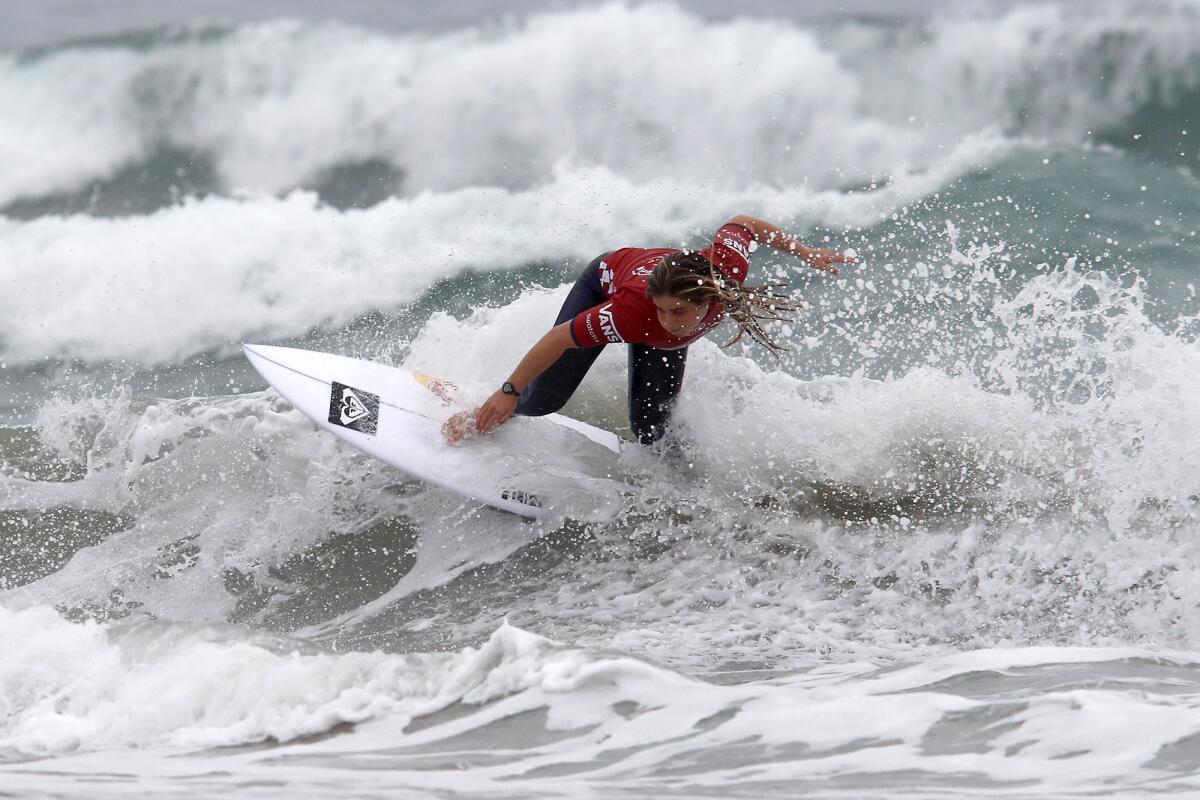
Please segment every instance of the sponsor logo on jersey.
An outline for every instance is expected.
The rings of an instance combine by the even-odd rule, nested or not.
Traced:
[[[616,327],[612,312],[612,302],[598,308],[598,313],[600,325],[602,331],[609,342],[619,343],[624,342]]]
[[[613,287],[614,277],[611,267],[605,262],[601,260],[599,270],[600,282],[603,289],[610,294]]]
[[[738,254],[744,259],[748,261],[750,256],[750,251],[747,245],[731,237],[724,237],[721,241],[724,245],[731,249]]]
[[[379,399],[377,395],[334,381],[331,386],[331,397],[328,418],[330,423],[369,435],[375,435],[378,421]]]
[[[631,274],[635,276],[648,276],[652,274],[655,268],[648,266],[642,266],[633,270]]]

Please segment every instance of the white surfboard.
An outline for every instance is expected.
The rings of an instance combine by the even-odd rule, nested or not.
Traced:
[[[534,519],[563,506],[580,484],[573,485],[574,470],[582,482],[588,481],[587,456],[573,457],[574,442],[550,441],[560,436],[602,447],[613,454],[620,451],[623,440],[615,434],[557,414],[539,418],[515,418],[494,434],[452,447],[441,436],[442,423],[465,405],[455,384],[431,376],[373,362],[302,349],[244,343],[243,350],[252,365],[272,387],[319,426],[362,451],[421,480],[503,510]],[[525,447],[530,426],[554,429],[547,449]]]

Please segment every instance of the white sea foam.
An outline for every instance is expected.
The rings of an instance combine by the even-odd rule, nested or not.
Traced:
[[[1069,260],[1055,269],[1045,265],[1011,297],[996,277],[1012,263],[1001,245],[960,245],[951,225],[948,251],[938,277],[921,286],[906,283],[931,270],[919,263],[893,289],[897,301],[906,296],[956,296],[953,315],[974,314],[973,336],[958,332],[954,351],[963,360],[943,368],[919,367],[880,381],[854,375],[801,381],[787,369],[769,369],[770,359],[729,358],[715,344],[721,334],[693,345],[677,420],[685,437],[705,444],[696,457],[718,471],[731,470],[739,481],[768,487],[790,473],[857,488],[874,497],[920,495],[946,513],[982,500],[996,508],[1017,504],[1070,504],[1078,515],[1099,510],[1114,529],[1191,517],[1200,488],[1192,466],[1200,460],[1199,446],[1185,433],[1200,411],[1194,390],[1200,363],[1186,316],[1166,330],[1147,316],[1145,282],[1129,276],[1119,279]],[[494,384],[498,364],[514,363],[539,333],[528,320],[552,320],[563,291],[531,293],[500,309],[479,309],[464,321],[436,313],[411,343],[408,358],[415,369],[453,362],[456,380]],[[610,427],[624,426],[624,352],[604,355],[570,407]],[[831,317],[848,349],[870,350],[870,336],[879,336],[874,317],[862,325],[835,310]],[[892,297],[886,290],[864,285],[847,289],[847,308],[871,308]],[[807,345],[794,337],[788,341],[799,348],[794,361],[803,364]],[[806,323],[820,327],[821,308],[806,312]],[[927,320],[935,326],[943,320],[932,310]]]
[[[297,192],[285,197],[207,198],[131,218],[43,217],[26,223],[0,218],[0,282],[11,288],[0,296],[0,354],[10,365],[52,358],[123,359],[152,365],[211,350],[230,352],[240,340],[295,337],[322,323],[342,324],[367,311],[393,309],[414,300],[438,280],[470,268],[509,269],[537,261],[584,261],[619,246],[701,244],[724,219],[737,213],[759,213],[796,226],[862,224],[936,189],[1003,145],[987,138],[965,142],[940,172],[906,177],[877,192],[849,194],[751,186],[714,194],[684,180],[639,184],[603,168],[561,167],[547,185],[523,191],[479,187],[391,200],[367,210],[342,212],[319,204],[312,193]]]
[[[20,476],[0,475],[0,509],[81,509],[128,517],[130,524],[75,552],[69,562],[41,580],[0,579],[3,601],[10,609],[55,604],[99,617],[133,615],[188,622],[219,622],[248,614],[242,602],[249,588],[267,593],[252,613],[262,621],[283,609],[291,627],[320,622],[334,614],[320,608],[298,615],[286,609],[304,589],[281,580],[279,567],[335,537],[368,536],[373,526],[391,526],[366,557],[385,559],[397,569],[382,571],[403,578],[379,607],[423,588],[441,585],[466,570],[502,559],[549,530],[499,512],[478,513],[477,504],[447,492],[426,489],[395,469],[385,468],[314,428],[273,391],[230,397],[161,401],[141,410],[130,409],[128,393],[76,401],[54,400],[43,407],[37,427],[42,445],[63,459],[84,463],[88,469],[81,479],[64,483],[32,481]],[[378,609],[366,605],[393,584],[375,588],[359,586],[350,607],[365,604],[355,619],[371,618]],[[590,503],[582,484],[573,483],[572,501],[588,505],[583,512],[594,512],[603,502]],[[241,575],[242,588],[231,587],[230,575]],[[564,455],[559,468],[576,463]],[[398,567],[410,555],[411,569]]]
[[[691,346],[687,380],[673,419],[683,441],[701,443],[689,452],[697,472],[648,478],[646,492],[629,499],[635,513],[650,512],[654,524],[631,524],[635,536],[675,543],[672,557],[632,562],[629,578],[604,566],[594,575],[568,577],[590,587],[581,597],[554,584],[529,604],[540,624],[575,637],[595,606],[636,614],[637,624],[619,635],[620,647],[666,659],[790,659],[801,652],[860,652],[943,644],[945,635],[976,642],[1189,642],[1200,621],[1189,601],[1195,576],[1188,564],[1197,526],[1194,436],[1196,351],[1190,337],[1161,329],[1143,314],[1143,286],[1065,264],[1035,277],[1011,300],[985,278],[1001,251],[984,246],[959,252],[956,245],[947,261],[948,284],[918,290],[932,295],[974,286],[968,308],[987,309],[1007,342],[984,373],[923,367],[879,381],[856,375],[805,380],[723,353],[709,340]],[[408,349],[411,367],[452,363],[456,381],[486,387],[532,343],[528,318],[551,319],[563,291],[529,293],[507,307],[479,310],[464,319],[435,314]],[[626,424],[624,352],[604,354],[570,402],[569,412],[610,428]],[[681,521],[652,515],[663,505],[686,510]],[[763,540],[789,554],[783,557],[762,556]],[[599,636],[603,625],[587,623],[582,629]],[[969,632],[952,620],[975,620]],[[825,586],[841,585],[831,600]]]
[[[950,251],[938,269],[919,264],[896,279],[896,294],[933,297],[959,293],[951,312],[988,320],[987,341],[1000,336],[1006,344],[983,357],[973,353],[986,338],[960,337],[965,363],[912,369],[879,381],[858,374],[808,380],[721,352],[711,340],[694,344],[675,420],[682,440],[704,442],[690,453],[696,473],[676,475],[632,455],[625,459],[633,518],[604,528],[615,535],[697,538],[723,551],[724,532],[744,527],[799,553],[817,553],[857,596],[892,622],[882,628],[813,612],[828,574],[817,569],[807,590],[784,591],[798,580],[789,560],[757,568],[757,544],[718,569],[706,558],[636,566],[646,576],[667,569],[648,587],[607,577],[595,589],[618,606],[643,596],[643,619],[661,619],[653,634],[627,633],[629,647],[702,662],[714,652],[788,660],[807,636],[834,650],[881,647],[901,630],[918,631],[913,641],[938,645],[947,631],[923,621],[929,596],[988,622],[973,633],[981,641],[1186,641],[1197,615],[1183,599],[1193,571],[1182,568],[1196,524],[1196,444],[1186,433],[1195,415],[1196,350],[1187,335],[1164,330],[1144,316],[1144,286],[1068,265],[1039,272],[1010,297],[994,279],[1010,262],[999,246],[959,244],[951,234]],[[390,471],[377,472],[264,395],[157,402],[148,409],[131,408],[129,399],[49,402],[42,410],[41,439],[65,457],[92,465],[86,480],[63,485],[4,478],[9,509],[74,505],[136,515],[137,525],[80,554],[58,574],[16,592],[23,604],[61,602],[105,609],[114,581],[123,589],[116,603],[169,619],[225,620],[239,600],[223,587],[227,567],[269,583],[271,568],[336,532],[353,533],[380,517],[408,515],[432,529],[434,571],[393,589],[383,602],[350,614],[357,622],[377,617],[415,588],[445,582],[467,565],[499,560],[537,535],[498,520],[444,522],[453,507],[386,494]],[[451,378],[481,399],[549,323],[567,289],[529,291],[509,305],[480,308],[462,319],[435,312],[404,350],[406,366]],[[626,425],[624,352],[611,347],[572,401],[567,412],[614,430]],[[549,619],[584,619],[596,598],[587,593],[535,602]],[[875,323],[834,316],[852,346],[869,345]],[[725,605],[724,623],[713,629],[690,604],[697,594]],[[1091,628],[1068,629],[1071,616],[1042,611],[1098,604]],[[207,555],[178,570],[167,564],[183,538]],[[662,506],[704,510],[705,524],[661,520]],[[487,548],[460,559],[453,543],[489,528]],[[883,302],[863,286],[852,307]],[[1134,607],[1127,608],[1130,589],[1150,582]],[[703,636],[667,621],[692,618]],[[771,645],[753,638],[765,627],[773,629]],[[876,586],[901,586],[902,602]],[[245,530],[249,516],[272,535]],[[219,508],[208,502],[214,486],[222,487]],[[746,584],[743,569],[756,576],[755,588]],[[846,536],[847,526],[871,536]]]
[[[0,679],[8,707],[0,723],[0,746],[14,756],[58,755],[51,761],[21,763],[7,788],[22,789],[36,779],[64,787],[99,770],[99,750],[118,789],[126,773],[187,782],[216,765],[246,781],[264,781],[286,768],[291,785],[327,784],[360,791],[386,784],[452,791],[577,795],[597,786],[702,791],[781,781],[795,786],[888,776],[887,785],[954,779],[1057,791],[1135,786],[1156,774],[1154,757],[1198,732],[1194,694],[1177,692],[1180,681],[1194,680],[1195,656],[1129,649],[985,650],[882,671],[862,663],[727,687],[705,683],[636,659],[563,646],[506,625],[479,647],[439,655],[298,652],[293,645],[221,630],[139,626],[70,625],[43,608],[14,613],[0,609],[0,630],[13,645],[0,654]],[[1124,686],[1121,667],[1133,661],[1162,676]],[[278,743],[269,749],[205,753],[203,748],[266,741]],[[357,726],[324,740],[299,740],[350,722]],[[505,758],[497,760],[486,742],[503,731]],[[421,718],[447,708],[453,713]]]
[[[1154,322],[1146,285],[1055,258],[1040,266],[978,228],[960,239],[952,227],[841,287],[782,335],[795,352],[778,364],[732,357],[709,340],[693,345],[675,426],[690,468],[631,448],[616,520],[555,530],[528,525],[413,483],[321,435],[270,392],[179,400],[114,395],[38,398],[37,441],[84,477],[60,483],[24,475],[8,458],[30,432],[5,429],[0,471],[0,547],[36,530],[46,551],[82,546],[62,569],[0,595],[0,787],[13,794],[247,793],[484,796],[898,794],[1131,795],[1151,789],[1198,792],[1196,656],[1197,399],[1196,319]],[[1072,142],[1102,124],[1121,128],[1141,107],[1172,108],[1196,88],[1194,3],[1009,8],[984,19],[946,17],[900,29],[842,21],[822,30],[759,21],[708,24],[672,6],[604,6],[448,36],[387,38],[335,25],[268,24],[140,46],[90,45],[1,60],[1,201],[77,188],[169,145],[213,159],[224,186],[283,192],[334,166],[377,157],[406,169],[405,194],[365,211],[335,212],[305,193],[210,197],[134,219],[58,218],[0,222],[0,368],[70,357],[160,365],[257,335],[276,340],[411,302],[442,277],[544,261],[580,262],[617,244],[698,243],[725,214],[755,212],[793,227],[866,225],[1005,153],[1011,138],[959,135],[992,127]],[[481,397],[549,322],[567,289],[559,285],[459,317],[435,312],[409,342],[355,345],[453,378]],[[611,347],[572,401],[570,412],[614,430],[626,422],[624,351]],[[667,98],[667,115],[734,107],[728,126],[670,130],[646,110],[645,97]],[[368,539],[380,523],[379,550],[332,554],[306,577],[286,567],[341,540]],[[890,374],[872,359],[896,336],[934,343]],[[318,629],[335,653],[248,632],[245,626]],[[627,36],[640,57],[606,60],[564,44]],[[362,564],[393,566],[416,549],[416,572],[362,585]],[[896,179],[878,191],[846,195],[837,186],[885,173]],[[89,513],[111,515],[116,531],[78,542]],[[846,362],[808,369],[836,338]],[[777,71],[733,61],[747,51],[766,53]],[[130,619],[68,625],[50,606],[76,617]],[[884,248],[886,232],[861,248],[868,260]],[[700,43],[712,63],[679,55]],[[718,671],[716,685],[683,673]],[[728,84],[758,68],[759,83]]]
[[[894,116],[915,115],[933,125],[944,124],[945,110],[953,108],[965,130],[990,125],[1068,141],[1100,134],[1126,134],[1120,138],[1133,145],[1135,137],[1147,134],[1148,114],[1179,111],[1186,117],[1188,97],[1200,87],[1200,22],[1193,0],[1167,0],[1163,2],[1072,4],[1041,3],[1017,5],[997,15],[939,15],[918,35],[909,36],[899,64],[877,49],[864,48],[874,89],[871,99],[889,104]],[[922,89],[911,93],[903,85],[908,82]],[[1174,137],[1180,130],[1165,132]]]
[[[148,158],[163,146],[199,153],[213,162],[224,187],[279,192],[310,183],[331,167],[377,159],[401,168],[407,194],[485,185],[525,188],[545,180],[561,158],[609,168],[635,181],[680,179],[722,187],[748,182],[828,188],[937,165],[947,148],[963,136],[997,127],[1076,141],[1094,129],[1125,125],[1146,105],[1172,109],[1200,82],[1197,21],[1186,1],[1138,5],[1026,6],[964,18],[948,15],[895,28],[850,23],[816,28],[779,20],[707,22],[673,4],[612,4],[535,15],[519,23],[432,36],[389,37],[337,24],[272,23],[245,25],[221,34],[206,30],[135,47],[110,43],[73,46],[28,57],[0,56],[0,148],[0,206],[14,199],[74,190]]]
[[[701,794],[761,780],[813,786],[946,782],[994,788],[1014,780],[1045,795],[1137,785],[1168,772],[1172,786],[1195,788],[1189,742],[1196,734],[1195,655],[1134,648],[1023,647],[954,654],[961,647],[1035,643],[1189,645],[1200,622],[1192,601],[1194,521],[1183,499],[1191,440],[1171,444],[1191,411],[1174,389],[1157,401],[1135,369],[1140,349],[1152,352],[1160,389],[1195,374],[1186,346],[1138,318],[1137,286],[1117,290],[1106,277],[1065,267],[1040,277],[1011,306],[1031,350],[1087,329],[1099,399],[983,390],[971,377],[921,369],[886,381],[856,377],[803,381],[723,354],[709,341],[694,346],[678,418],[686,434],[706,441],[699,472],[687,475],[635,461],[628,518],[591,532],[604,546],[569,566],[455,584],[470,596],[467,614],[455,616],[456,592],[439,594],[436,609],[408,617],[400,606],[360,608],[341,647],[372,629],[400,636],[431,629],[460,651],[437,655],[319,654],[221,625],[235,600],[221,583],[230,568],[267,579],[273,564],[335,532],[360,530],[374,512],[412,514],[430,526],[432,545],[500,559],[539,533],[491,514],[479,525],[428,495],[388,496],[389,481],[264,394],[162,403],[140,412],[111,401],[46,406],[40,434],[61,456],[89,462],[89,477],[57,489],[8,478],[0,485],[9,507],[104,506],[137,514],[135,527],[81,553],[58,573],[3,596],[0,636],[17,648],[0,651],[0,695],[10,699],[0,723],[0,745],[9,761],[51,754],[52,760],[22,763],[8,787],[69,786],[115,766],[154,787],[221,769],[246,781],[269,781],[285,763],[292,786],[339,784],[367,794],[381,782],[504,796],[581,795],[606,780],[644,793],[666,779]],[[449,365],[469,391],[487,385],[532,316],[550,316],[566,289],[529,292],[510,306],[480,309],[462,320],[435,314],[408,349],[408,366]],[[623,413],[623,354],[614,347],[580,391],[573,408],[615,426]],[[177,621],[67,625],[44,605],[99,609],[116,594],[134,612]],[[673,670],[743,669],[746,663],[799,671],[732,686],[705,684]],[[1063,469],[1084,445],[1107,453],[1105,464],[1067,481]],[[969,505],[970,519],[932,507],[900,510],[914,496]],[[520,625],[596,649],[567,648],[495,622],[506,612]],[[982,270],[986,255],[954,252],[957,269]],[[842,490],[849,512],[804,496]],[[1054,308],[1061,318],[1050,341],[1037,320]],[[997,365],[1024,380],[1034,376],[1017,357]],[[183,534],[197,550],[180,561],[169,547]],[[213,752],[204,748],[266,741],[271,748]],[[1146,449],[1122,448],[1122,436],[1139,427]],[[1097,297],[1062,315],[1086,285]],[[1097,336],[1093,318],[1110,321],[1113,337]],[[1157,502],[1131,508],[1122,490]],[[659,667],[618,652],[659,658]]]
[[[793,26],[745,20],[713,25],[670,5],[609,5],[537,16],[517,26],[428,37],[390,38],[339,25],[284,22],[242,26],[227,35],[160,44],[142,52],[109,45],[71,49],[24,61],[11,55],[0,62],[0,105],[24,111],[7,119],[0,140],[21,168],[0,178],[0,201],[75,187],[167,145],[210,155],[226,185],[278,192],[298,185],[331,166],[377,158],[403,168],[407,191],[444,190],[476,185],[526,186],[544,179],[563,156],[609,167],[632,178],[703,178],[725,185],[746,180],[814,181],[823,186],[890,172],[909,157],[919,133],[897,130],[860,115],[856,78],[807,31]],[[106,78],[98,83],[85,65],[92,57]]]
[[[280,22],[164,39],[145,48],[100,43],[0,59],[0,105],[15,111],[0,118],[0,148],[13,166],[0,174],[0,200],[75,188],[168,146],[209,153],[227,186],[280,193],[335,165],[382,158],[407,170],[405,194],[369,210],[340,213],[318,205],[311,195],[211,197],[136,218],[46,217],[26,223],[0,219],[0,282],[15,288],[0,295],[0,356],[13,365],[55,358],[124,359],[151,366],[212,350],[227,353],[243,338],[282,339],[413,301],[434,281],[469,268],[502,269],[534,261],[585,260],[613,246],[694,243],[729,213],[758,213],[804,231],[810,224],[862,225],[943,187],[968,170],[993,163],[1011,142],[991,130],[1076,139],[1147,102],[1169,107],[1193,87],[1193,18],[1182,4],[1166,4],[1159,15],[1137,15],[1134,36],[1114,35],[1132,23],[1128,11],[1108,5],[1080,20],[1061,7],[1021,8],[982,18],[940,18],[900,32],[848,22],[829,32],[764,21],[706,22],[671,5],[609,5],[541,15],[511,26],[428,37],[389,38],[346,27]],[[1038,79],[1062,52],[1080,75],[1099,57],[1114,79],[1092,93]],[[666,124],[710,108],[732,109],[717,125]],[[641,58],[595,58],[590,49],[615,38]],[[893,181],[877,191],[845,195],[838,188],[886,175]]]

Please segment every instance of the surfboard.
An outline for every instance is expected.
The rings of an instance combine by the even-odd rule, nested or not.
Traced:
[[[467,405],[459,386],[437,377],[379,363],[329,353],[269,345],[243,344],[244,354],[262,377],[280,394],[321,428],[365,453],[420,480],[502,510],[534,520],[565,506],[569,495],[589,480],[588,457],[576,446],[583,442],[590,449],[619,454],[624,440],[613,433],[558,414],[535,418],[515,418],[493,434],[454,447],[444,441],[440,428],[447,418]],[[548,447],[528,447],[528,427],[554,428],[557,436],[543,436]]]

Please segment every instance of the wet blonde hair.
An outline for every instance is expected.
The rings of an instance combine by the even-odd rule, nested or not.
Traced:
[[[789,349],[775,342],[762,327],[763,322],[790,320],[789,314],[804,307],[800,300],[773,292],[788,285],[777,283],[754,286],[740,285],[722,275],[706,257],[697,252],[684,251],[665,256],[656,266],[648,279],[645,292],[647,297],[669,297],[699,305],[709,301],[723,304],[729,317],[739,326],[735,338],[719,346],[723,348],[736,344],[745,334],[777,356],[780,351]]]

